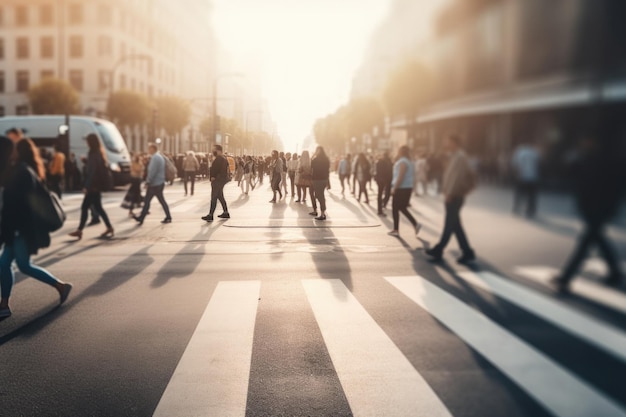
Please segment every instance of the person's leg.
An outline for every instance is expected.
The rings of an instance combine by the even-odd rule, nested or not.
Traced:
[[[301,202],[302,192],[302,187],[299,185],[298,184],[296,188],[297,192],[297,202]]]
[[[105,224],[108,229],[112,229],[112,226],[109,219],[107,214],[102,207],[101,194],[100,192],[94,192],[93,194],[92,192],[93,198],[93,206],[95,210],[102,218]]]
[[[295,172],[291,171],[293,172],[289,172],[290,183],[291,187],[291,195],[292,197],[295,196]]]
[[[214,213],[216,209],[218,198],[218,190],[217,183],[218,182],[214,181],[211,184],[211,195],[209,217],[213,217]]]
[[[22,273],[51,286],[57,287],[61,282],[47,271],[45,269],[32,265],[30,261],[30,255],[26,241],[21,237],[15,237],[14,246],[14,254],[17,266]]]
[[[454,227],[455,227],[454,231],[458,244],[464,255],[473,255],[473,251],[469,244],[468,240],[461,221],[460,212],[464,203],[464,198],[459,198],[454,201],[456,213],[457,213],[457,220]]]
[[[319,202],[320,211],[320,215],[325,215],[326,211],[326,202],[325,197],[326,181],[315,181],[314,183],[315,191],[315,195]]]
[[[143,221],[149,211],[151,202],[155,194],[155,187],[149,186],[147,187],[146,193],[142,210],[140,216],[138,217],[140,221]]]
[[[378,214],[382,214],[383,203],[383,199],[384,187],[383,183],[379,181],[377,181],[378,192],[377,197],[377,208]]]
[[[597,235],[597,225],[587,224],[584,233],[580,236],[576,247],[563,269],[563,270],[559,277],[559,281],[565,286],[571,281],[580,268],[581,265],[586,258],[590,247]]]
[[[185,197],[188,193],[188,173],[186,170],[183,175],[183,183],[185,195]]]
[[[340,173],[339,177],[341,186],[341,194],[343,195],[345,192],[345,175],[341,175]]]
[[[391,193],[391,183],[392,182],[388,181],[384,183],[384,192],[383,207],[385,210],[387,206],[390,199]]]
[[[84,195],[83,201],[81,207],[81,215],[78,230],[83,230],[85,226],[89,213],[93,203],[92,198],[93,200],[92,193],[88,192]]]
[[[535,216],[537,208],[537,204],[538,184],[534,183],[527,183],[527,190],[528,208],[526,213],[528,218],[532,218]]]
[[[458,221],[458,212],[455,211],[455,205],[451,202],[445,202],[445,215],[444,228],[439,243],[432,249],[435,251],[440,253],[444,250],[448,243],[456,226],[456,222]]]
[[[408,206],[410,201],[412,189],[398,189],[396,192],[399,198],[399,209],[404,215],[411,223],[415,228],[418,223],[412,215],[408,210]]]
[[[228,213],[228,209],[226,199],[225,201],[224,191],[225,183],[222,183],[218,184],[218,195],[217,197],[221,204],[224,213]]]
[[[15,258],[14,249],[14,245],[5,245],[0,258],[0,294],[1,298],[0,303],[0,309],[5,309],[9,308],[9,300],[14,284],[14,274],[12,266],[12,263]]]
[[[317,205],[316,194],[313,186],[310,186],[309,189],[310,197],[312,205],[313,211],[313,212],[317,212]]]
[[[602,256],[607,264],[609,271],[610,277],[621,278],[623,274],[619,259],[613,246],[610,242],[606,236],[602,228],[598,228],[595,237],[595,241]]]
[[[515,185],[514,186],[513,207],[513,212],[515,213],[519,213],[520,206],[522,202],[523,186],[521,182],[522,181],[517,181]]]
[[[156,187],[155,194],[165,213],[166,217],[166,219],[171,219],[171,215],[170,212],[169,207],[165,199],[163,194],[164,190],[164,183],[163,185]]]
[[[196,174],[195,171],[194,172],[190,172],[189,174],[191,185],[191,195],[194,195],[195,187]]]
[[[393,230],[398,232],[399,228],[399,222],[400,204],[400,200],[397,194],[394,194],[392,202],[392,207],[393,225],[394,223]]]

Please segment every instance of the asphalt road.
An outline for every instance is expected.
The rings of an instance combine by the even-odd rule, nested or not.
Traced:
[[[184,197],[180,183],[166,188],[174,223],[162,226],[163,213],[156,200],[146,221],[141,228],[119,206],[123,193],[108,193],[103,200],[117,232],[112,240],[97,239],[105,226],[90,226],[79,243],[66,236],[78,223],[80,195],[64,197],[69,219],[63,229],[53,235],[53,245],[36,256],[34,261],[75,286],[68,302],[58,309],[56,291],[19,274],[12,298],[13,317],[0,322],[0,416],[167,416],[171,417],[220,416],[626,416],[626,292],[602,286],[603,263],[592,257],[568,296],[555,296],[544,281],[565,262],[581,226],[560,197],[545,197],[539,219],[532,222],[510,215],[510,193],[488,187],[474,192],[462,216],[479,261],[470,267],[455,264],[458,249],[453,241],[442,265],[427,261],[422,249],[435,243],[442,227],[442,204],[439,197],[413,198],[412,209],[424,226],[417,239],[403,220],[400,239],[387,236],[392,219],[377,217],[375,208],[342,196],[334,178],[326,223],[315,222],[308,214],[309,208],[290,199],[271,206],[267,183],[246,196],[232,183],[226,188],[232,219],[208,224],[199,219],[207,212],[210,188],[207,182],[197,184],[196,196]],[[626,230],[619,223],[609,231],[626,260]]]

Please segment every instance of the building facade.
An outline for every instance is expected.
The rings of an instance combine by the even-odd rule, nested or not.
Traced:
[[[105,116],[107,99],[111,92],[127,88],[150,96],[173,95],[189,100],[193,109],[191,126],[199,126],[199,120],[209,114],[211,83],[215,73],[216,42],[211,26],[212,5],[210,0],[187,0],[184,7],[171,0],[28,0],[4,0],[0,5],[0,115],[26,114],[30,112],[27,95],[28,89],[48,76],[66,80],[79,92],[81,112],[85,114]],[[168,151],[175,152],[205,145],[207,140],[192,128],[186,128],[181,137],[163,138]],[[124,131],[130,149],[143,149],[150,139],[147,127]]]

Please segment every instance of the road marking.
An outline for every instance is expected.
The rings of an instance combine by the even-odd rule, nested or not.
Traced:
[[[569,288],[571,293],[584,298],[588,299],[624,314],[626,314],[626,295],[618,291],[609,288],[600,283],[594,282],[581,277],[577,277],[570,282]],[[518,275],[546,285],[553,277],[558,275],[559,270],[555,268],[539,266],[530,266],[526,267],[515,267],[514,272]]]
[[[413,301],[431,314],[474,349],[483,356],[545,408],[556,416],[568,417],[609,416],[613,417],[626,416],[626,411],[615,402],[591,386],[485,316],[420,276],[411,277],[389,277],[385,279]]]
[[[183,416],[187,417],[230,416],[245,416],[254,330],[260,289],[260,281],[242,281],[240,282],[219,282],[209,303],[155,411],[154,417],[164,417]]]
[[[303,280],[302,283],[320,329],[339,379],[341,383],[354,416],[403,416],[451,417],[450,413],[432,389],[392,341],[377,324],[344,285],[340,280]]]
[[[582,313],[548,296],[535,292],[524,286],[490,272],[476,272],[467,271],[456,274],[469,283],[498,296],[571,333],[591,344],[626,362],[626,335],[616,327]]]

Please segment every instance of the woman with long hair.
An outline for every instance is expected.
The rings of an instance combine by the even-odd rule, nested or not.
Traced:
[[[143,200],[141,193],[141,185],[143,178],[145,168],[143,164],[142,159],[139,155],[133,155],[131,165],[131,183],[128,191],[124,199],[123,206],[124,207],[129,209],[129,218],[134,215],[133,211],[135,207],[140,207]]]
[[[108,169],[106,155],[98,137],[94,134],[89,134],[86,139],[89,148],[86,169],[86,174],[84,184],[84,197],[81,209],[81,216],[79,226],[77,230],[68,235],[76,237],[80,240],[87,220],[89,209],[91,205],[103,220],[107,228],[100,236],[101,238],[114,237],[114,230],[107,215],[102,206],[102,192],[107,186],[107,181]]]
[[[401,211],[414,227],[416,236],[418,235],[422,225],[418,223],[408,210],[408,207],[413,189],[415,172],[413,163],[410,159],[410,151],[409,146],[400,146],[393,170],[392,190],[391,193],[393,196],[392,208],[394,229],[388,234],[395,237],[399,237],[399,215]]]
[[[33,214],[32,198],[38,186],[37,182],[45,181],[45,169],[36,147],[30,139],[21,139],[16,146],[16,156],[15,165],[6,183],[3,194],[2,221],[0,228],[0,244],[4,244],[4,249],[0,258],[0,318],[5,318],[11,316],[9,301],[14,283],[14,273],[11,265],[14,260],[21,272],[53,287],[58,291],[61,304],[65,302],[72,288],[71,284],[60,281],[44,269],[31,264],[31,256],[37,253],[41,249],[50,246],[50,237],[48,232],[38,225]]]
[[[297,170],[297,189],[298,199],[295,203],[299,203],[301,202],[306,203],[307,193],[307,188],[313,196],[312,185],[311,164],[311,160],[309,152],[310,151],[304,150],[298,161]]]
[[[313,201],[313,212],[309,214],[316,216],[316,220],[322,221],[326,220],[326,208],[325,191],[329,183],[330,165],[330,161],[322,146],[318,146],[311,163],[312,171],[313,194],[311,197]],[[319,201],[320,209],[320,213],[317,217],[316,203],[315,199]]]

